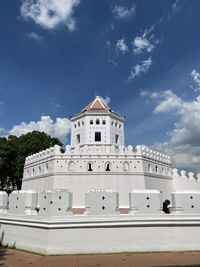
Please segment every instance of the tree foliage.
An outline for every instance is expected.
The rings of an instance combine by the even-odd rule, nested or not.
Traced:
[[[21,189],[21,184],[23,175],[23,171],[25,160],[27,156],[37,153],[42,150],[46,149],[55,145],[56,144],[62,146],[62,144],[58,138],[53,138],[46,134],[45,132],[34,131],[23,135],[19,137],[12,135],[8,136],[8,138],[0,137],[0,190],[2,190],[9,187],[14,188]]]

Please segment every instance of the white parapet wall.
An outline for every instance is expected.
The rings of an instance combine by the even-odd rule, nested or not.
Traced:
[[[130,194],[129,192],[130,204],[130,209],[129,213],[134,214],[161,214],[162,212],[162,202],[161,193],[157,190],[133,190]]]
[[[0,191],[0,214],[7,213],[8,200],[8,196],[6,192]]]
[[[9,208],[8,213],[14,215],[36,215],[37,213],[35,209],[36,207],[37,199],[38,195],[35,191],[29,190],[25,191],[14,191],[10,194],[9,199]]]
[[[63,191],[49,191],[40,194],[38,206],[42,209],[42,207],[48,207],[43,214],[39,213],[35,215],[25,212],[27,206],[25,204],[20,213],[4,213],[0,214],[0,241],[3,245],[31,251],[48,255],[65,254],[106,253],[158,251],[189,251],[200,250],[200,209],[198,208],[192,213],[188,212],[187,208],[192,204],[199,205],[199,199],[200,191],[174,192],[173,201],[175,212],[177,208],[182,207],[181,213],[163,214],[160,209],[160,194],[158,191],[152,192],[152,190],[143,192],[132,191],[130,195],[130,207],[133,211],[137,207],[137,213],[121,214],[112,213],[117,206],[117,192],[113,192],[105,190],[88,192],[86,195],[86,202],[90,211],[94,213],[80,215],[72,215],[70,211],[71,205],[71,193],[65,190]],[[110,197],[111,207],[110,212],[103,214],[98,214],[103,201],[102,196]],[[21,194],[17,191],[12,194],[18,196],[22,199],[25,196],[32,194],[24,192]],[[67,216],[60,214],[57,210],[60,206],[67,210]],[[143,206],[148,203],[156,208],[152,208],[151,213],[146,213],[146,207]],[[33,200],[31,207],[37,206]],[[43,202],[42,197],[49,195]],[[12,210],[12,200],[9,209]],[[93,207],[93,200],[97,202]],[[88,194],[92,196],[89,200]]]
[[[66,189],[54,189],[56,190],[51,190],[45,191],[40,194],[39,201],[39,214],[37,215],[44,217],[58,217],[63,216],[70,215],[73,213],[71,212],[72,206],[72,193],[70,192]]]
[[[90,215],[110,215],[119,214],[119,197],[118,192],[117,192],[113,190],[92,190],[88,192],[87,192],[85,196],[86,208],[85,214]]]
[[[172,193],[172,199],[173,213],[180,214],[200,214],[200,191],[194,190],[181,190]]]

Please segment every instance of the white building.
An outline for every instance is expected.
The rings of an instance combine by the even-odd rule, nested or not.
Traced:
[[[22,186],[22,190],[27,190],[31,189],[40,192],[50,189],[67,189],[73,192],[73,208],[83,208],[85,205],[85,193],[90,190],[95,189],[112,189],[119,192],[119,204],[121,208],[128,208],[129,204],[128,193],[135,189],[156,189],[162,192],[163,200],[170,198],[172,191],[176,189],[199,189],[199,184],[191,172],[188,179],[183,170],[180,176],[176,170],[173,172],[169,156],[151,150],[145,146],[137,146],[134,152],[132,146],[124,147],[124,118],[114,112],[97,96],[93,102],[72,118],[71,145],[67,145],[65,153],[61,153],[59,146],[55,146],[26,158]]]

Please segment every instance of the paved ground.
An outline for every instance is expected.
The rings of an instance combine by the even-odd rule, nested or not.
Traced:
[[[112,254],[85,255],[61,256],[44,256],[38,255],[16,250],[0,248],[0,267],[24,267],[28,266],[30,267],[34,266],[41,267],[41,266],[46,267],[124,267],[163,266],[200,266],[200,252],[189,252],[167,253],[134,253]]]

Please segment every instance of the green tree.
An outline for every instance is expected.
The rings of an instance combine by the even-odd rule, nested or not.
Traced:
[[[11,186],[21,190],[21,185],[22,181],[24,164],[25,162],[25,158],[30,155],[37,153],[42,150],[44,150],[57,144],[61,146],[63,145],[58,138],[53,138],[43,132],[34,131],[29,133],[22,135],[18,137],[11,135],[7,138],[0,138],[0,190],[3,190],[3,188]]]

